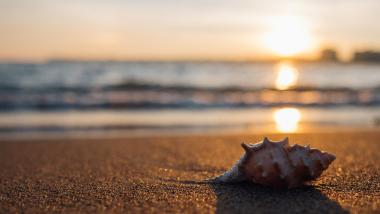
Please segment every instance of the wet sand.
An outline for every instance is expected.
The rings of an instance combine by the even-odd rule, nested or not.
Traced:
[[[307,144],[336,154],[337,159],[323,176],[311,185],[291,190],[276,190],[247,183],[225,185],[196,182],[216,175],[228,169],[240,156],[243,152],[240,146],[241,141],[254,142],[261,140],[264,135],[202,136],[134,138],[99,140],[75,140],[0,142],[0,213],[21,212],[47,213],[56,212],[122,212],[139,213],[164,212],[269,213],[277,212],[286,213],[345,213],[349,212],[370,213],[380,213],[380,133],[372,132],[341,132],[325,134],[290,134],[290,143]],[[274,140],[279,140],[285,135],[267,135]]]

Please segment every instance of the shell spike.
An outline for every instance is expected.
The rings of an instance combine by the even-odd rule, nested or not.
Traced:
[[[285,139],[279,142],[281,145],[285,147],[285,146],[289,146],[289,139],[287,136]]]
[[[326,153],[327,156],[330,164],[332,162],[336,159],[336,156],[332,154],[328,153]]]
[[[263,145],[269,145],[271,142],[266,136],[263,141]]]
[[[241,145],[243,149],[244,149],[246,153],[249,153],[251,150],[249,146],[243,142]]]

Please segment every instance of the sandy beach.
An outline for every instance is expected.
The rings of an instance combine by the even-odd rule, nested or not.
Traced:
[[[211,184],[198,182],[226,171],[240,156],[243,152],[240,146],[240,142],[257,142],[265,135],[242,135],[126,138],[122,139],[71,140],[0,142],[0,213],[24,212],[31,213],[74,212],[84,212],[88,213],[99,212],[159,213],[163,212],[242,213],[345,213],[349,212],[366,213],[380,213],[380,133],[372,132],[341,132],[325,134],[289,134],[291,144],[309,145],[336,154],[337,159],[323,175],[311,185],[289,190],[276,190],[248,183],[234,184]],[[286,135],[267,135],[274,140],[279,140]]]

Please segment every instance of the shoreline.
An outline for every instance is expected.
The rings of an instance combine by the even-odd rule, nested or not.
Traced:
[[[305,127],[303,127],[301,131],[287,133],[278,131],[274,132],[268,131],[271,129],[275,129],[275,125],[269,126],[268,125],[263,128],[244,128],[243,129],[237,128],[227,128],[225,129],[221,128],[205,130],[203,129],[192,129],[176,130],[171,128],[167,129],[147,130],[125,130],[113,131],[107,130],[90,132],[92,131],[62,131],[53,133],[41,132],[23,133],[17,132],[10,134],[0,134],[0,143],[5,142],[13,142],[17,141],[24,142],[54,141],[77,140],[109,140],[128,139],[157,138],[196,137],[213,137],[244,136],[259,135],[263,136],[272,135],[287,135],[310,134],[333,134],[356,133],[376,133],[380,132],[380,127],[338,126],[330,125],[332,126],[320,126],[312,125]]]

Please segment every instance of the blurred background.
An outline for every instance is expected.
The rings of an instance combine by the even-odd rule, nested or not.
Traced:
[[[0,138],[16,138],[78,136],[91,137],[205,133],[256,132],[308,132],[323,131],[377,129],[380,125],[380,28],[377,23],[380,1],[372,0],[304,1],[244,0],[228,1],[222,0],[160,1],[132,0],[125,1],[69,0],[60,2],[44,0],[28,0],[24,1],[2,0],[0,4]]]

